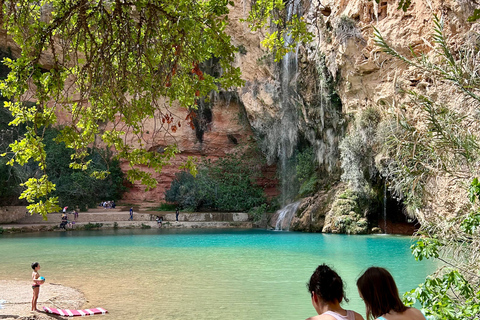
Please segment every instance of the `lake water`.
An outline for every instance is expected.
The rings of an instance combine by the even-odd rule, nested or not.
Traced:
[[[87,307],[104,307],[111,313],[105,317],[111,319],[189,319],[203,320],[224,319],[248,320],[281,319],[303,319],[316,314],[311,304],[306,282],[319,264],[326,263],[334,267],[347,284],[347,296],[351,301],[343,307],[365,314],[364,306],[357,293],[355,282],[362,271],[373,265],[383,266],[391,271],[402,293],[417,286],[436,266],[430,261],[418,262],[412,257],[409,248],[411,241],[409,237],[379,235],[357,236],[266,231],[262,230],[177,230],[169,229],[78,231],[5,235],[0,235],[0,279],[28,280],[31,276],[30,264],[36,260],[42,265],[41,274],[49,282],[77,288],[84,292],[89,302]]]

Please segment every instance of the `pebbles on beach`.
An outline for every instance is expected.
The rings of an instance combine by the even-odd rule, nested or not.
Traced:
[[[32,294],[31,281],[0,280],[0,302],[1,300],[0,315],[0,319],[19,319],[23,320],[44,319],[59,319],[42,312],[38,312],[30,313],[31,307]],[[37,307],[39,310],[44,306],[66,309],[79,309],[87,302],[83,293],[76,289],[53,283],[47,283],[41,286]]]

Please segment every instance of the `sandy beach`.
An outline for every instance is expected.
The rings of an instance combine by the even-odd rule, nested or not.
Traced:
[[[62,317],[50,315],[43,312],[30,312],[32,295],[31,281],[20,281],[0,280],[0,319],[20,319],[24,320],[29,319],[65,319]],[[76,289],[53,283],[46,283],[41,286],[37,307],[39,310],[44,306],[66,309],[80,309],[87,301],[83,293]]]

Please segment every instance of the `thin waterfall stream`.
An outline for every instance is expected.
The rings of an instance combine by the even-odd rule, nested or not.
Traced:
[[[387,207],[387,185],[385,180],[384,188],[383,211],[384,229],[384,233],[387,234]]]
[[[278,215],[278,217],[276,223],[275,230],[280,231],[289,231],[290,225],[291,222],[301,202],[302,201],[296,201],[298,202],[291,203],[287,205],[281,209],[277,211]]]

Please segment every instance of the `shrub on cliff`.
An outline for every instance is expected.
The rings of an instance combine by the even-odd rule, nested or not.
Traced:
[[[300,184],[299,192],[298,192],[301,196],[305,196],[313,194],[317,190],[319,181],[318,176],[316,170],[317,165],[313,147],[310,146],[297,154],[296,157],[296,176]]]
[[[364,194],[359,194],[349,189],[346,189],[336,194],[336,199],[334,200],[330,211],[326,214],[324,226],[322,232],[332,233],[353,234],[364,234],[368,233],[368,222],[366,217],[370,210],[369,209],[370,202],[364,196]]]
[[[377,174],[374,157],[376,152],[378,152],[376,134],[377,127],[380,121],[380,115],[378,110],[371,107],[361,112],[355,119],[355,122],[350,132],[342,141],[339,146],[341,153],[341,167],[343,172],[341,177],[343,181],[347,182],[352,189],[357,192],[369,193],[371,179]]]

